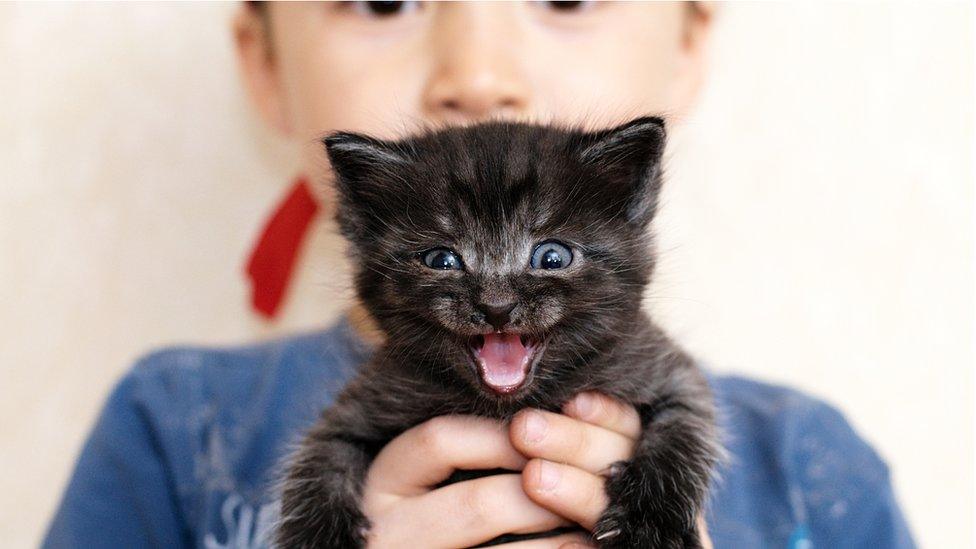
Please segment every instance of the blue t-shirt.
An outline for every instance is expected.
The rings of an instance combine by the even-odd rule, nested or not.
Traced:
[[[220,348],[183,347],[159,351],[142,358],[114,389],[85,445],[42,546],[50,548],[147,547],[265,547],[276,513],[271,486],[280,471],[281,461],[370,352],[357,338],[345,319],[329,330],[244,347]],[[915,546],[892,492],[887,466],[834,408],[795,391],[736,377],[709,375],[720,411],[720,421],[731,458],[722,468],[705,517],[715,548],[907,548]]]

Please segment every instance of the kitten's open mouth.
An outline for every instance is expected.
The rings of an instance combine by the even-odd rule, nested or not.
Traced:
[[[538,340],[526,334],[503,332],[494,332],[487,334],[475,336],[471,339],[470,344],[482,382],[493,391],[503,395],[515,392],[527,382],[539,345]]]

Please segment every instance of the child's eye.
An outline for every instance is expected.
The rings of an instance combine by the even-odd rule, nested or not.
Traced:
[[[376,17],[383,18],[411,12],[419,8],[419,1],[353,1],[348,3],[352,8],[355,13],[369,17]]]
[[[592,0],[590,1],[550,1],[546,2],[554,11],[563,12],[581,11],[589,7],[593,4]]]
[[[573,254],[569,247],[557,241],[547,241],[538,245],[533,252],[530,263],[531,268],[548,270],[563,269],[569,266],[572,262],[573,258]]]
[[[440,270],[462,270],[462,263],[460,257],[454,252],[446,248],[435,248],[422,253],[421,258],[424,264],[430,268]]]

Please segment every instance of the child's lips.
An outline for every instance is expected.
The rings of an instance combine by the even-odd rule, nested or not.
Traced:
[[[493,332],[472,338],[471,346],[481,379],[493,391],[500,394],[509,394],[519,389],[526,382],[537,346],[536,341],[528,335],[508,332]]]

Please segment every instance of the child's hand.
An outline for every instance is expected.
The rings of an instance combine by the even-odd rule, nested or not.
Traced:
[[[527,460],[512,447],[506,426],[498,421],[467,416],[442,416],[426,422],[405,432],[385,446],[370,467],[363,492],[362,508],[372,525],[368,537],[369,547],[468,547],[485,542],[505,533],[541,532],[571,524],[566,519],[533,503],[524,493],[522,477],[517,474],[502,474],[460,482],[436,489],[431,488],[449,477],[455,469],[475,470],[500,468],[521,471]],[[573,541],[586,542],[582,536],[566,535],[550,539],[510,544],[514,548],[555,548]]]
[[[613,462],[629,459],[640,432],[640,421],[636,410],[603,395],[584,393],[566,405],[563,415],[528,409],[518,414],[508,429],[499,421],[467,416],[441,416],[411,429],[387,444],[370,467],[363,493],[363,510],[372,523],[368,544],[374,547],[414,547],[422,540],[425,547],[465,547],[479,544],[506,533],[538,532],[575,523],[591,529],[607,505],[601,473]],[[522,471],[522,475],[508,474],[485,477],[432,489],[457,469],[475,470],[496,468]],[[589,541],[573,534],[555,538],[510,544],[514,548],[587,547]],[[707,549],[712,547],[700,519],[701,536]],[[547,482],[549,473],[554,472],[554,485]],[[532,420],[543,419],[541,426]]]
[[[564,415],[529,409],[521,411],[511,422],[510,435],[512,443],[519,452],[530,459],[523,469],[522,484],[525,493],[536,503],[591,530],[600,518],[608,503],[602,476],[614,462],[630,459],[641,432],[640,418],[635,408],[598,393],[581,393],[563,408]],[[703,520],[699,518],[699,528],[705,548],[712,548]]]

